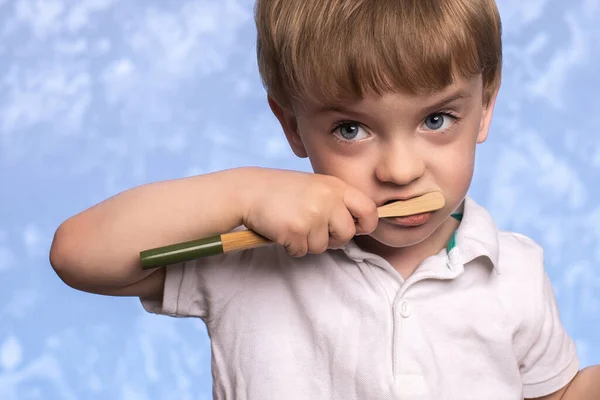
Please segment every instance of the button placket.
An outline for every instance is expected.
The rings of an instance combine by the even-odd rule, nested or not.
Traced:
[[[393,325],[392,352],[392,373],[394,377],[396,376],[401,369],[402,358],[400,356],[402,344],[403,328],[403,318],[400,316],[398,299],[396,299],[395,303],[392,309]]]
[[[406,329],[410,323],[407,319],[410,317],[413,311],[409,299],[404,298],[399,291],[394,301],[393,312],[393,323],[394,327],[393,340],[393,372],[394,376],[398,375],[406,367],[401,364],[407,360],[403,360],[404,347],[409,339],[406,336]]]

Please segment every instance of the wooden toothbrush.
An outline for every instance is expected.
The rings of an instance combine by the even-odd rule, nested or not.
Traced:
[[[201,239],[145,250],[140,252],[142,268],[146,270],[156,268],[209,256],[264,246],[274,242],[250,230],[243,230],[223,234]],[[378,217],[381,218],[406,216],[438,210],[445,206],[445,200],[441,192],[431,192],[421,196],[402,201],[398,201],[378,207]]]

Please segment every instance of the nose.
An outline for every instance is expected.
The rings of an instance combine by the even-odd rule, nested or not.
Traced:
[[[398,137],[394,140],[386,141],[380,150],[380,158],[375,170],[376,177],[380,182],[387,183],[392,183],[396,185],[408,185],[422,176],[425,171],[425,163],[423,158],[411,139]]]

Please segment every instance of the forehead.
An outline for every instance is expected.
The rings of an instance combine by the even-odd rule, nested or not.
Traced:
[[[450,85],[440,90],[426,91],[415,93],[400,89],[386,92],[382,94],[368,93],[361,98],[341,98],[335,101],[323,101],[307,99],[301,99],[293,102],[294,112],[323,113],[333,112],[343,113],[349,110],[392,107],[410,110],[414,109],[419,110],[437,105],[449,104],[460,101],[482,101],[483,95],[483,86],[481,74],[468,78],[458,78]]]

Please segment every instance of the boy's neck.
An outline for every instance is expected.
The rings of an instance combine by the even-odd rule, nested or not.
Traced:
[[[399,248],[390,247],[381,243],[369,236],[357,236],[354,240],[359,247],[364,250],[378,255],[385,259],[399,272],[403,279],[408,279],[416,270],[421,263],[429,257],[439,253],[442,249],[446,247],[450,239],[458,227],[460,222],[454,218],[449,216],[435,232],[425,240],[412,246]],[[464,203],[454,213],[463,213]]]

